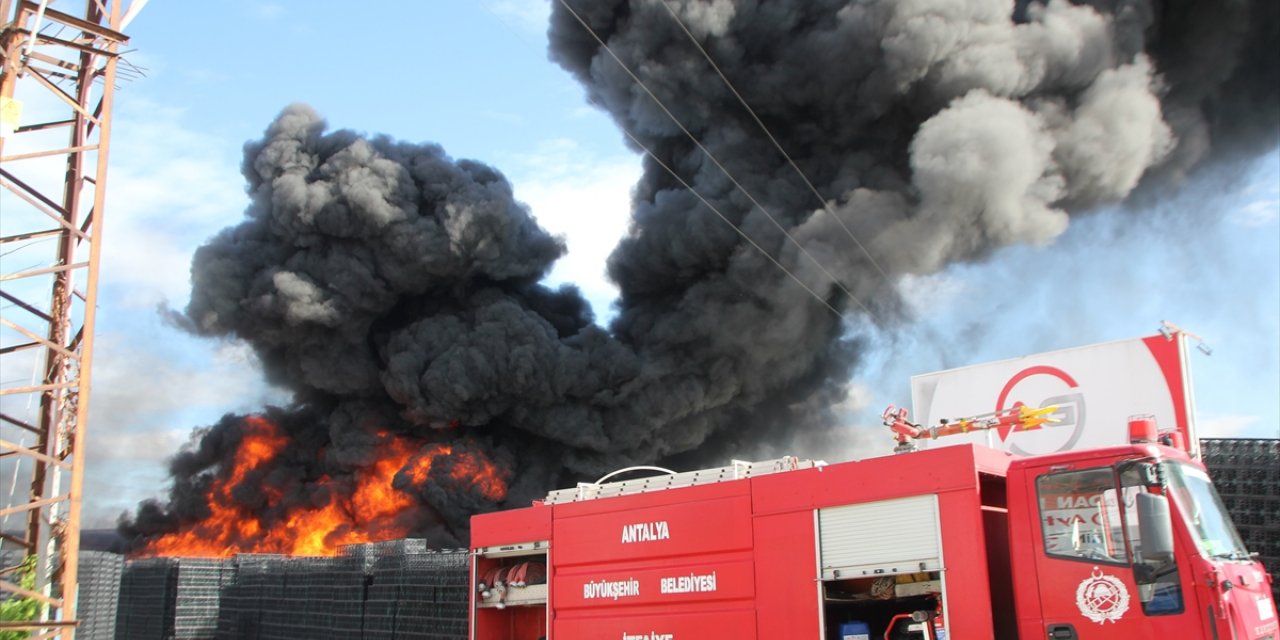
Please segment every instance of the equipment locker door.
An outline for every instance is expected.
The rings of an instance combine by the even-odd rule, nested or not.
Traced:
[[[826,580],[855,577],[942,570],[942,556],[937,501],[933,494],[820,509],[818,517],[822,579]]]

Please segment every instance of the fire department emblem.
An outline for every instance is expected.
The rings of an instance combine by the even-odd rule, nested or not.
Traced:
[[[1076,591],[1076,603],[1082,615],[1094,622],[1100,624],[1108,621],[1113,623],[1123,616],[1129,607],[1130,597],[1126,587],[1121,581],[1113,576],[1104,575],[1096,565],[1090,577],[1081,582]]]

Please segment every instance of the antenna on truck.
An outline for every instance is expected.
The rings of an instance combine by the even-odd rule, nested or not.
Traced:
[[[1197,341],[1196,348],[1207,356],[1212,354],[1213,350],[1201,337],[1196,334],[1189,332],[1166,320],[1162,320],[1159,330],[1162,335],[1168,340],[1172,340],[1176,334],[1182,334]]]

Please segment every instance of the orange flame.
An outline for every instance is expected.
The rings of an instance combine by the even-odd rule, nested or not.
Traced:
[[[455,481],[468,484],[490,500],[497,501],[505,497],[507,490],[506,483],[492,464],[477,453],[464,451],[455,454],[452,446],[437,444],[426,448],[408,470],[409,475],[419,485],[427,482],[432,468],[438,458],[452,458],[453,467],[448,475]]]
[[[275,458],[290,442],[273,423],[258,415],[244,419],[245,434],[226,474],[213,480],[206,496],[210,514],[204,520],[184,525],[179,531],[148,541],[138,556],[226,557],[239,553],[272,553],[327,556],[336,555],[340,546],[406,537],[410,527],[397,518],[414,507],[416,499],[393,486],[394,479],[403,469],[416,485],[427,483],[432,466],[442,459],[452,459],[453,465],[448,474],[452,481],[495,502],[504,498],[508,487],[499,469],[478,452],[461,451],[455,456],[453,446],[438,444],[421,445],[409,440],[385,437],[378,447],[375,463],[353,475],[354,488],[348,497],[334,489],[327,504],[295,508],[282,517],[266,518],[234,500],[232,493],[256,469]],[[284,496],[275,488],[264,486],[262,490],[274,505]],[[326,475],[317,481],[318,486],[332,485],[334,481]]]

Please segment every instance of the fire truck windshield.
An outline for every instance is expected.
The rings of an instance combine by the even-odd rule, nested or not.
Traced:
[[[1226,514],[1222,501],[1205,472],[1190,465],[1179,463],[1166,464],[1168,488],[1201,552],[1208,557],[1219,559],[1246,560],[1250,557],[1234,525]]]

